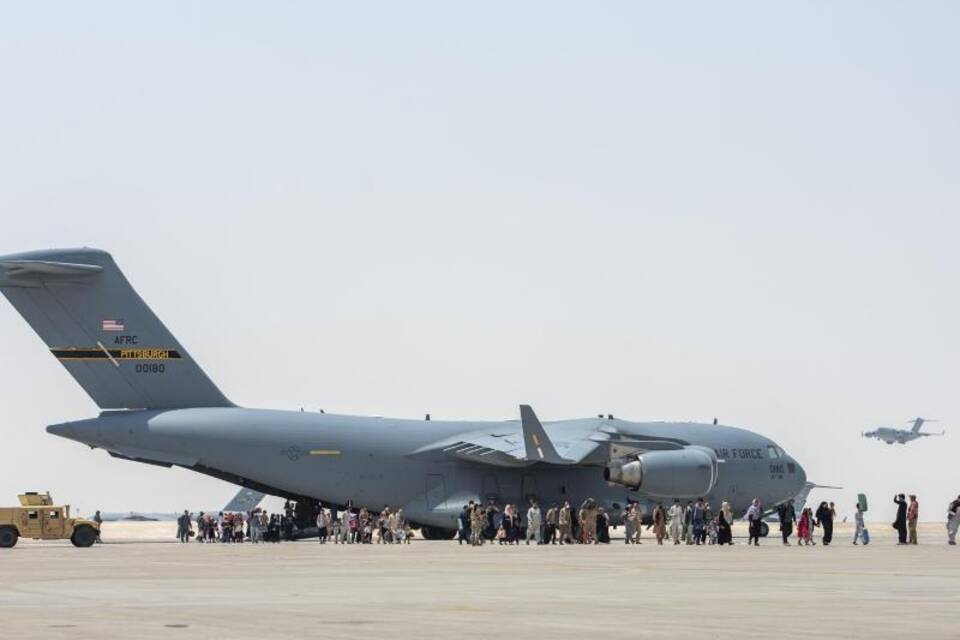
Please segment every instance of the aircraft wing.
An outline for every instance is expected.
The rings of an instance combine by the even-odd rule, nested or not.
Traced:
[[[521,420],[494,425],[487,429],[461,433],[429,444],[412,452],[411,456],[440,455],[500,467],[523,467],[538,463],[561,465],[575,465],[583,463],[602,446],[609,436],[591,430],[585,431],[578,437],[554,441],[528,405],[521,405]]]

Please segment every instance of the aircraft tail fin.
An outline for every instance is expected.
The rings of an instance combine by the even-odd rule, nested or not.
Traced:
[[[101,409],[161,409],[233,406],[138,295],[107,252],[87,248],[38,251],[0,257],[0,290],[42,339],[51,351]]]
[[[911,431],[914,433],[919,433],[922,425],[927,421],[923,418],[918,417],[914,419],[913,424]]]
[[[520,405],[522,429],[525,443],[526,459],[532,461],[539,461],[556,464],[568,464],[573,461],[567,460],[560,456],[533,410],[529,405]]]

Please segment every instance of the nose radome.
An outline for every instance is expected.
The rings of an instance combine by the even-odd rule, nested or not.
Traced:
[[[796,467],[796,474],[798,491],[804,487],[807,481],[807,476],[803,467],[799,463],[794,460],[794,463]]]
[[[58,424],[46,426],[46,431],[51,434],[71,439],[76,439],[77,435],[72,426],[66,423]]]

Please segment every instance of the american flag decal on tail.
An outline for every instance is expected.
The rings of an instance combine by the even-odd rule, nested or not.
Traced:
[[[122,320],[103,319],[102,322],[102,331],[107,332],[120,332],[125,331],[125,326]]]

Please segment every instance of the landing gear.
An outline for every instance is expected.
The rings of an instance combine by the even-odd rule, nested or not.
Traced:
[[[765,522],[760,522],[760,528],[759,533],[760,537],[767,537],[769,533],[769,525]]]
[[[456,535],[456,530],[446,529],[434,527],[421,526],[421,535],[426,540],[452,540]]]

